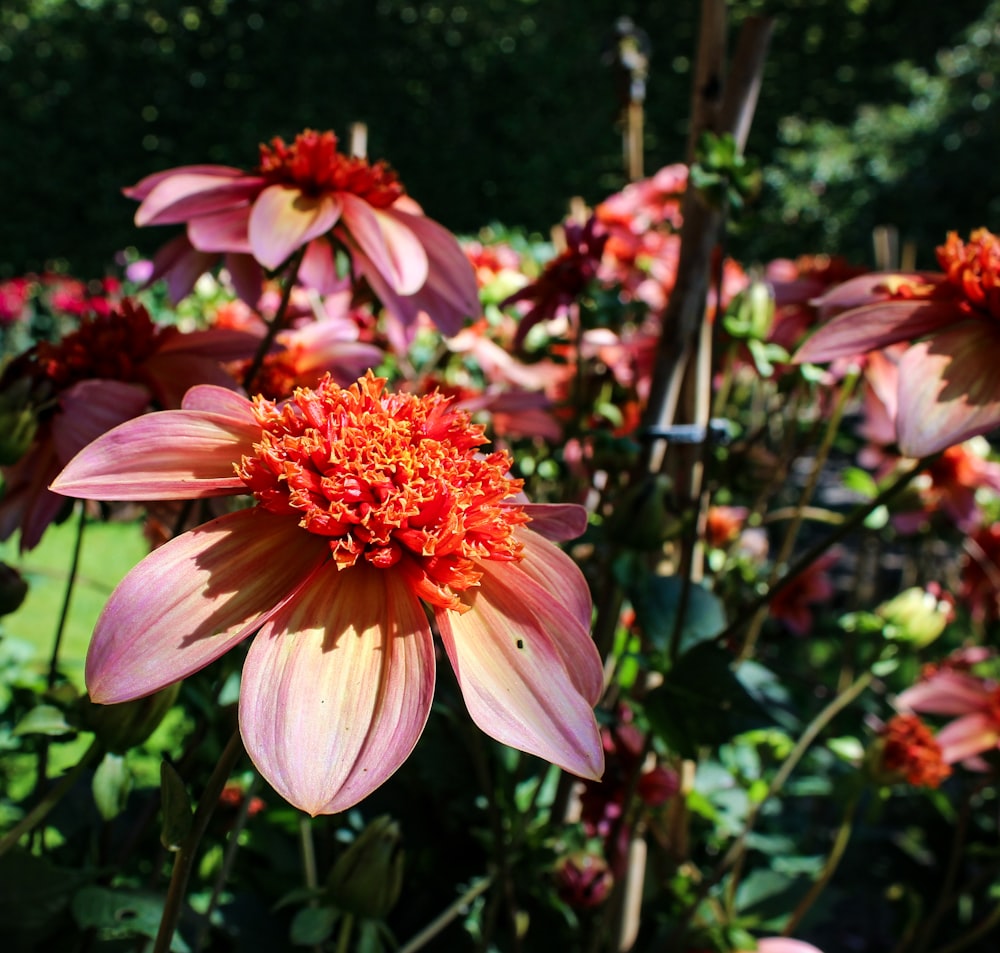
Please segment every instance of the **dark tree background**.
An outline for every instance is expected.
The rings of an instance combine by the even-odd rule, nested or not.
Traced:
[[[152,251],[165,234],[132,226],[133,205],[119,191],[150,172],[184,163],[215,162],[251,167],[261,140],[311,127],[346,133],[354,120],[369,123],[369,155],[388,159],[427,212],[458,232],[471,233],[491,222],[543,231],[562,218],[571,195],[596,202],[624,184],[614,79],[601,57],[616,17],[628,13],[651,36],[652,58],[647,100],[646,171],[683,158],[698,5],[695,0],[465,0],[460,3],[363,0],[9,0],[0,11],[0,276],[60,263],[82,276],[99,274],[126,245]],[[891,221],[918,244],[925,264],[947,228],[1000,227],[1000,134],[994,78],[1000,71],[1000,4],[959,0],[917,8],[903,0],[739,0],[731,5],[733,29],[750,13],[775,16],[776,28],[750,148],[765,168],[765,191],[733,241],[743,258],[834,250],[867,261],[872,226]]]

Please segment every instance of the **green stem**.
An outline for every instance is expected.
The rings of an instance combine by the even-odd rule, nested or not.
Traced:
[[[74,785],[85,768],[102,750],[101,744],[95,739],[76,765],[65,774],[42,798],[28,814],[0,839],[0,856],[14,846],[21,837],[34,829],[62,799]]]
[[[68,618],[71,600],[79,568],[86,518],[86,506],[82,501],[76,504],[78,515],[78,520],[68,577],[56,629],[55,637],[47,675],[47,686],[50,690],[54,686],[58,673],[58,660]]]
[[[337,953],[348,953],[354,922],[354,914],[346,913],[342,920],[336,949]]]
[[[399,949],[397,953],[414,953],[425,946],[449,924],[460,915],[471,902],[483,893],[492,885],[493,875],[485,875],[472,883],[467,890],[424,928]]]
[[[233,734],[221,755],[211,775],[194,814],[190,831],[176,853],[170,882],[158,931],[152,953],[168,953],[174,935],[199,845],[217,805],[222,791],[237,760],[244,750],[238,729]]]

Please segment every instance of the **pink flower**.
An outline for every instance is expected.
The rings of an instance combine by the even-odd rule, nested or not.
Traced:
[[[20,547],[23,551],[36,547],[46,527],[56,518],[66,501],[48,490],[48,485],[64,465],[91,440],[120,423],[143,412],[151,404],[161,407],[179,407],[185,390],[196,384],[208,383],[236,387],[220,363],[251,355],[258,339],[238,331],[214,330],[183,333],[175,327],[154,324],[145,308],[125,299],[115,311],[85,318],[77,329],[56,343],[41,342],[8,365],[0,379],[0,391],[9,391],[15,386],[28,389],[28,406],[37,407],[38,429],[23,458],[2,470],[6,490],[0,503],[0,539],[5,539],[21,528]]]
[[[823,318],[836,315],[810,337],[795,355],[796,362],[824,362],[858,355],[902,341],[910,344],[899,364],[896,432],[901,451],[906,456],[923,457],[1000,425],[1000,378],[995,367],[1000,347],[1000,240],[985,229],[977,229],[966,244],[953,231],[937,252],[943,274],[874,274],[856,278],[830,291],[816,302]]]
[[[896,704],[901,710],[956,717],[937,733],[936,739],[944,762],[950,764],[966,760],[1000,747],[1000,686],[995,681],[966,672],[943,668],[899,695]]]
[[[817,947],[805,942],[785,937],[768,937],[757,940],[756,953],[823,953]],[[743,951],[743,953],[750,953],[750,951]]]
[[[602,691],[602,664],[589,635],[591,598],[583,575],[570,558],[545,537],[567,539],[582,532],[586,519],[580,507],[527,504],[518,494],[521,482],[508,478],[509,458],[503,453],[482,454],[483,432],[439,395],[386,394],[384,382],[370,374],[345,390],[326,378],[315,390],[301,389],[283,406],[213,387],[193,388],[180,411],[159,412],[124,424],[87,447],[59,476],[52,488],[69,495],[111,500],[152,500],[253,494],[255,505],[208,522],[162,545],[134,569],[113,593],[97,624],[87,660],[87,684],[93,700],[106,704],[147,695],[204,667],[256,631],[243,668],[239,721],[247,750],[263,776],[291,803],[313,814],[341,811],[365,797],[395,771],[415,746],[431,708],[435,676],[435,653],[428,613],[432,615],[473,720],[492,737],[588,778],[601,776],[604,754],[592,708]]]
[[[769,613],[771,617],[780,620],[793,634],[801,636],[808,634],[813,624],[812,606],[828,602],[834,594],[834,587],[827,571],[839,558],[833,553],[827,553],[807,567],[777,593],[769,602]]]
[[[289,145],[278,137],[261,146],[259,166],[250,172],[231,167],[211,165],[186,166],[157,173],[124,190],[126,195],[141,202],[136,214],[137,226],[186,223],[186,234],[167,247],[156,260],[155,277],[175,276],[171,296],[188,291],[196,278],[222,254],[233,256],[228,264],[252,286],[251,261],[271,271],[281,268],[297,250],[305,250],[298,276],[303,283],[326,294],[338,285],[335,251],[347,252],[354,268],[404,330],[412,326],[421,312],[429,315],[446,335],[458,332],[465,318],[480,313],[475,273],[455,238],[442,226],[423,215],[418,205],[407,197],[395,173],[385,164],[339,153],[334,133],[306,130]]]

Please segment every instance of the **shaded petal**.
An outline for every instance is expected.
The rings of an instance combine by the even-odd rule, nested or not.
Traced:
[[[66,506],[66,499],[48,490],[48,484],[58,473],[61,465],[56,456],[54,442],[40,433],[31,448],[15,465],[1,469],[5,488],[0,498],[0,540],[6,540],[20,527],[19,551],[23,553],[32,549],[39,543],[45,530]]]
[[[166,543],[141,561],[114,590],[96,625],[86,661],[86,685],[97,703],[115,703],[144,696],[202,669],[255,630],[286,600],[292,598],[329,555],[326,542],[299,529],[294,520],[254,508],[222,516]]]
[[[203,252],[251,254],[251,248],[248,233],[248,222],[250,215],[250,206],[243,204],[237,207],[200,216],[188,222],[187,235],[193,247]]]
[[[192,246],[186,234],[182,234],[168,242],[155,253],[153,260],[153,270],[146,284],[148,286],[161,279],[166,282],[169,300],[175,305],[190,293],[199,277],[211,269],[217,256],[213,253],[199,251]]]
[[[576,504],[533,504],[526,502],[518,505],[531,519],[530,529],[554,542],[562,542],[575,539],[585,533],[588,523],[588,514],[584,506]]]
[[[224,264],[229,276],[234,290],[239,298],[255,309],[263,292],[263,271],[259,263],[249,254],[233,253],[225,253]]]
[[[298,187],[284,185],[273,185],[263,191],[254,203],[249,220],[249,243],[255,258],[268,269],[276,269],[297,249],[330,230],[341,216],[341,206],[338,197],[326,195],[315,198],[304,195]]]
[[[299,281],[306,287],[314,289],[323,297],[343,289],[346,283],[344,278],[338,277],[332,244],[326,239],[317,238],[308,243],[298,274]]]
[[[996,721],[984,713],[972,713],[956,719],[940,730],[935,738],[941,749],[943,760],[949,764],[959,762],[997,747],[1000,735]]]
[[[263,178],[240,174],[234,176],[196,172],[175,172],[163,176],[148,193],[136,211],[134,223],[138,226],[184,223],[192,218],[247,204],[261,189],[266,182]]]
[[[984,708],[993,690],[986,688],[982,680],[959,672],[943,671],[907,689],[897,697],[896,704],[899,709],[942,715],[962,715]]]
[[[889,272],[870,272],[855,277],[829,288],[808,302],[815,308],[821,321],[825,321],[837,314],[855,308],[896,299],[892,298],[892,292],[907,286],[924,298],[946,281],[942,273],[919,272],[893,273]]]
[[[113,380],[90,379],[79,382],[62,393],[59,399],[61,412],[52,417],[52,433],[58,459],[65,464],[91,442],[115,427],[143,413],[150,401],[150,390],[144,386]]]
[[[343,225],[358,249],[396,294],[409,295],[419,290],[429,278],[428,254],[415,231],[404,219],[412,217],[386,210],[375,209],[362,199],[349,193],[338,193],[343,205]]]
[[[234,474],[234,466],[260,436],[260,426],[241,417],[191,410],[167,410],[132,419],[104,434],[75,456],[51,485],[53,491],[66,495],[98,500],[135,501],[194,499],[246,491],[246,485]]]
[[[517,566],[483,563],[480,587],[461,594],[470,609],[462,614],[439,608],[434,610],[439,630],[473,721],[485,732],[505,744],[539,756],[579,776],[596,779],[603,773],[603,750],[591,702],[599,695],[602,678],[601,660],[586,629],[552,600],[550,594]]]
[[[953,302],[915,300],[897,301],[893,300],[861,307],[844,312],[816,330],[797,351],[793,358],[796,363],[825,363],[839,358],[852,357],[902,341],[908,342],[962,319],[964,315]]]
[[[969,320],[908,349],[900,361],[899,405],[897,415],[897,436],[901,452],[910,457],[922,457],[986,432],[1000,425],[1000,325],[993,321]]]
[[[426,614],[395,573],[360,565],[339,572],[332,562],[323,568],[282,612],[274,615],[254,640],[244,664],[240,701],[240,725],[247,751],[262,775],[291,803],[312,815],[342,811],[364,798],[394,773],[413,749],[427,721],[434,690],[434,648]]]

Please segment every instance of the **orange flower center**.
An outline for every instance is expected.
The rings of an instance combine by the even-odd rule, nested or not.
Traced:
[[[522,547],[512,532],[529,519],[518,506],[502,505],[522,484],[506,476],[511,463],[504,451],[485,455],[477,452],[486,441],[481,427],[471,424],[467,413],[450,409],[448,399],[436,392],[427,396],[383,393],[386,381],[369,374],[348,388],[340,388],[328,376],[314,389],[298,388],[290,400],[281,405],[257,396],[253,410],[263,430],[253,456],[244,456],[236,470],[264,508],[276,513],[295,516],[302,528],[328,539],[332,557],[343,569],[363,558],[376,567],[393,568],[403,573],[417,595],[432,605],[462,609],[457,593],[477,584],[482,572],[476,566],[482,559],[519,560]]]
[[[948,233],[946,243],[936,249],[938,260],[949,281],[961,290],[964,295],[976,310],[984,311],[994,318],[1000,319],[1000,239],[983,227],[972,232],[968,243],[963,242],[955,232]]]
[[[888,772],[901,775],[910,785],[935,788],[951,774],[951,768],[944,762],[941,749],[931,731],[915,714],[902,714],[892,718],[886,726],[884,734],[883,766]]]
[[[34,374],[60,390],[67,388],[80,381],[95,378],[131,382],[141,380],[140,365],[156,351],[167,337],[179,333],[176,328],[155,325],[144,307],[125,300],[117,310],[105,315],[92,315],[84,318],[77,330],[68,334],[57,343],[41,342],[36,347]]]
[[[348,156],[337,151],[338,140],[333,132],[318,133],[311,129],[297,135],[292,145],[288,145],[279,137],[272,138],[270,145],[261,144],[259,172],[273,183],[294,185],[313,198],[331,192],[348,192],[358,196],[374,207],[384,208],[393,204],[405,191],[396,174],[387,164],[381,161],[371,164],[364,158]]]

